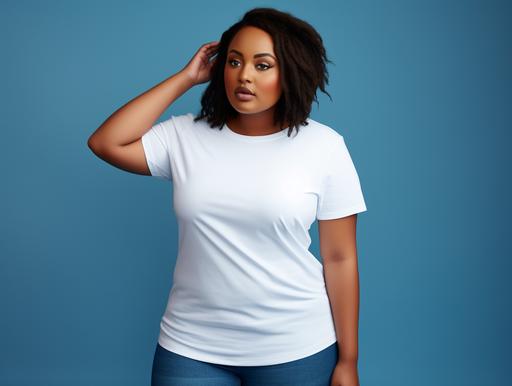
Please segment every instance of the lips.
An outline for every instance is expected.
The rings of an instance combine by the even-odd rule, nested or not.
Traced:
[[[255,95],[252,91],[245,87],[237,87],[235,90],[235,94],[238,93],[253,95]]]

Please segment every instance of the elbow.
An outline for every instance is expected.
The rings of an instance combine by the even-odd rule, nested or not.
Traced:
[[[88,138],[87,144],[88,148],[94,152],[95,144],[92,136]]]
[[[95,135],[91,135],[88,139],[87,144],[88,148],[95,154],[98,155],[100,150],[99,151],[100,147],[98,140],[93,136]]]
[[[93,143],[92,138],[92,137],[93,136],[89,137],[87,142],[87,146],[92,150]]]
[[[336,263],[348,261],[352,260],[352,261],[356,260],[357,262],[357,252],[355,251],[341,251],[337,252],[332,252],[325,255],[322,255],[322,259],[324,263]]]

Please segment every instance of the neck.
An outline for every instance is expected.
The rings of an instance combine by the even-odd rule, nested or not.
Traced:
[[[279,126],[273,124],[273,111],[266,111],[261,113],[251,114],[246,114],[240,113],[234,118],[228,119],[227,124],[232,130],[240,134],[252,136],[266,135],[275,133],[281,130]]]

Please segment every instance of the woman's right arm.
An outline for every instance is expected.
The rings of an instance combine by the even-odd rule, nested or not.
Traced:
[[[112,165],[133,173],[145,175],[151,175],[146,159],[142,144],[141,137],[153,126],[155,122],[170,105],[180,96],[196,84],[203,83],[210,79],[210,72],[213,62],[209,61],[210,57],[216,53],[216,43],[209,43],[203,45],[189,62],[186,67],[130,101],[113,113],[88,139],[88,145],[95,155]]]
[[[180,71],[133,99],[116,111],[89,137],[88,145],[95,155],[112,165],[124,170],[138,174],[151,175],[147,163],[142,145],[141,138],[153,125],[166,109],[179,97],[194,85],[190,77],[185,73]]]

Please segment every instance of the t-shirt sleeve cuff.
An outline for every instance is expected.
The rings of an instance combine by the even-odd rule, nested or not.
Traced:
[[[349,216],[350,215],[367,211],[367,208],[365,204],[359,204],[354,206],[338,210],[321,213],[321,214],[317,215],[317,220],[324,220],[340,218]]]

